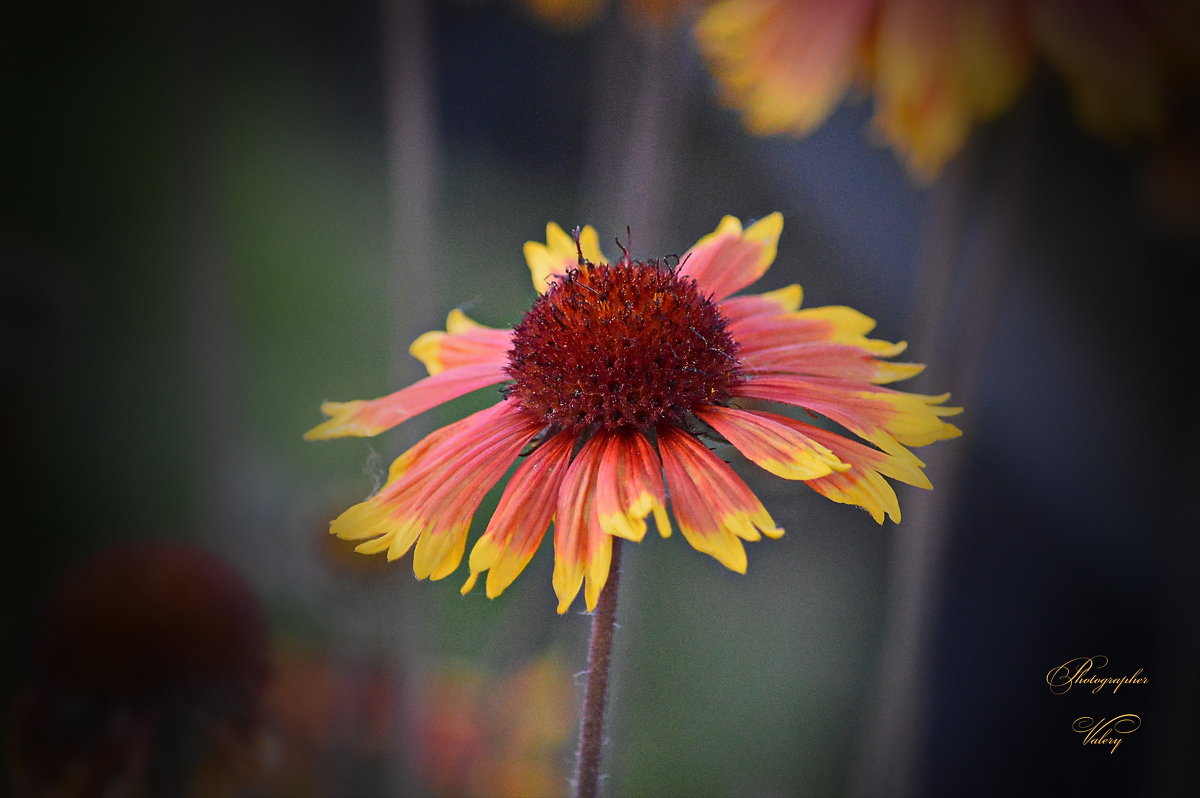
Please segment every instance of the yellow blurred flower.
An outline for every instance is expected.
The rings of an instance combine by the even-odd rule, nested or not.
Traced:
[[[918,177],[932,178],[963,144],[973,125],[1006,110],[1016,100],[1040,56],[1065,79],[1079,121],[1091,130],[1111,138],[1148,135],[1159,131],[1169,110],[1168,96],[1179,77],[1194,88],[1199,72],[1196,53],[1200,51],[1200,5],[1179,0],[1159,0],[1144,4],[1123,0],[759,0],[722,0],[711,5],[696,24],[697,39],[720,85],[723,101],[742,111],[747,127],[756,134],[805,134],[819,126],[855,83],[875,94],[875,127]]]

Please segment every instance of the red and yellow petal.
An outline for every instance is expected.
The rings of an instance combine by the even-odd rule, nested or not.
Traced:
[[[742,356],[749,356],[763,350],[802,343],[817,342],[833,343],[859,347],[877,356],[892,356],[904,350],[905,345],[865,337],[876,325],[875,320],[848,306],[823,306],[773,315],[763,313],[739,319],[730,323],[730,331],[738,342]]]
[[[641,432],[631,430],[611,434],[601,460],[597,476],[595,505],[599,526],[605,533],[639,542],[647,531],[646,517],[653,513],[658,530],[663,537],[669,537],[671,530],[666,511],[666,499],[660,460],[652,445]]]
[[[457,423],[448,431],[440,430],[432,434],[432,444],[424,441],[416,445],[417,454],[402,455],[389,480],[376,495],[352,507],[332,522],[330,532],[344,539],[365,541],[355,548],[362,553],[386,552],[389,560],[398,559],[416,544],[413,565],[417,578],[442,579],[454,570],[461,559],[471,518],[487,491],[500,479],[517,453],[539,431],[541,424],[507,402],[500,402]]]
[[[962,408],[941,406],[950,395],[931,396],[875,387],[866,388],[859,384],[821,377],[805,377],[788,374],[753,377],[737,387],[736,395],[794,405],[825,416],[888,452],[896,453],[901,446],[921,446],[962,435],[958,428],[942,420],[943,416],[958,414]]]
[[[833,501],[862,507],[870,513],[876,522],[882,524],[886,515],[897,524],[902,519],[899,503],[894,490],[884,476],[927,490],[932,487],[921,468],[921,461],[877,450],[833,432],[791,420],[793,426],[805,429],[806,434],[829,447],[844,462],[851,466],[848,470],[806,481],[809,487]]]
[[[558,613],[565,613],[586,581],[585,600],[589,612],[594,609],[601,590],[606,582],[611,561],[612,537],[601,528],[596,511],[596,489],[609,434],[602,430],[593,435],[580,450],[568,470],[558,495],[554,537],[555,559],[552,584],[559,601]]]
[[[726,0],[710,5],[696,25],[697,40],[722,91],[722,101],[742,111],[747,129],[758,135],[805,134],[823,122],[843,96],[859,68],[860,54],[872,31],[872,19],[879,0]]]
[[[765,293],[730,297],[718,303],[723,317],[730,323],[741,321],[754,316],[765,316],[772,317],[798,310],[802,303],[803,293],[801,286],[797,284],[792,284],[783,288]]]
[[[446,331],[430,331],[419,336],[410,347],[409,352],[424,364],[430,375],[465,366],[488,365],[505,366],[511,343],[512,330],[491,328],[473,321],[460,310],[455,309],[447,316]]]
[[[569,433],[560,433],[548,439],[527,456],[512,476],[484,533],[472,548],[469,559],[470,575],[462,589],[463,594],[470,592],[480,573],[487,570],[486,594],[490,599],[500,595],[526,567],[539,546],[555,512],[558,493],[569,464],[576,436]]]
[[[784,418],[773,414],[715,406],[710,406],[696,411],[696,416],[714,429],[750,460],[771,473],[786,479],[807,480],[849,469],[830,449],[786,423]]]
[[[783,223],[782,215],[775,211],[743,230],[741,222],[735,217],[727,216],[722,219],[715,231],[704,237],[680,259],[680,273],[694,278],[702,294],[711,295],[714,301],[719,301],[758,280],[774,261]]]
[[[305,440],[316,440],[350,436],[373,436],[389,429],[431,408],[475,390],[502,382],[508,379],[503,362],[458,367],[439,372],[387,396],[372,400],[357,400],[345,402],[324,402],[320,408],[329,419],[305,433]]]
[[[592,226],[585,226],[580,231],[579,244],[556,223],[548,223],[546,229],[546,244],[529,240],[524,246],[524,254],[531,273],[534,286],[538,293],[546,292],[554,280],[579,264],[579,251],[591,263],[607,263],[600,249],[598,235]]]
[[[788,373],[828,377],[878,384],[883,384],[909,378],[921,372],[925,365],[916,363],[894,363],[877,359],[873,353],[852,345],[817,342],[808,342],[765,349],[756,349],[742,354],[741,361],[749,374]],[[895,351],[902,350],[905,346],[898,344]]]
[[[420,441],[412,446],[393,461],[390,467],[385,485],[394,483],[415,466],[419,466],[426,462],[430,452],[441,446],[443,441],[460,434],[463,429],[477,422],[473,414],[429,433]]]
[[[658,443],[675,518],[684,537],[697,550],[712,556],[728,568],[745,574],[747,562],[742,540],[758,540],[761,536],[778,537],[783,534],[754,494],[731,468],[691,435],[681,429],[663,426],[658,429]]]

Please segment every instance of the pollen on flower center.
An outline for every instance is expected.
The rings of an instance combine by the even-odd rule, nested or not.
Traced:
[[[725,401],[742,377],[736,346],[727,329],[726,321],[712,301],[700,293],[694,280],[662,261],[638,262],[626,257],[616,264],[582,264],[557,280],[535,303],[515,329],[507,372],[514,382],[506,391],[509,399],[550,425],[564,429],[646,427],[661,422],[680,424],[696,408]]]

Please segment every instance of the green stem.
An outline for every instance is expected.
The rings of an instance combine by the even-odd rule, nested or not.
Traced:
[[[620,572],[621,539],[613,537],[610,572],[593,614],[588,656],[586,684],[583,704],[576,763],[575,780],[576,798],[595,798],[599,793],[599,783],[612,646],[614,634]]]

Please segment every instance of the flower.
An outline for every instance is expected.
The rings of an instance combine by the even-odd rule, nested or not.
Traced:
[[[783,218],[776,212],[746,227],[729,215],[676,262],[603,258],[595,229],[586,226],[573,238],[552,222],[545,243],[527,242],[524,251],[539,297],[514,329],[489,329],[452,310],[445,330],[423,334],[410,347],[431,375],[389,396],[370,401],[328,402],[321,407],[329,419],[306,434],[311,439],[377,434],[425,410],[478,388],[506,382],[500,402],[428,435],[393,462],[384,487],[331,522],[331,533],[358,542],[357,551],[397,558],[412,550],[416,577],[440,579],[455,571],[464,554],[469,523],[485,495],[525,449],[484,533],[472,548],[464,594],[486,570],[486,594],[497,597],[526,567],[554,519],[554,587],[562,614],[583,587],[587,608],[593,609],[609,572],[612,536],[641,541],[650,515],[663,538],[671,535],[667,498],[685,540],[738,573],[748,567],[742,542],[784,534],[746,484],[702,442],[702,436],[722,437],[758,466],[786,479],[801,480],[833,501],[863,506],[879,522],[900,520],[900,506],[885,477],[928,489],[920,460],[907,449],[961,434],[941,417],[958,412],[943,405],[949,395],[927,396],[881,387],[920,372],[922,365],[881,360],[903,352],[904,345],[866,338],[875,322],[847,306],[801,308],[799,285],[757,295],[731,296],[763,275],[775,259]],[[866,442],[776,413],[739,407],[753,400],[789,405],[823,416]]]
[[[377,773],[416,737],[416,732],[407,726],[408,716],[399,711],[405,704],[397,663],[373,656],[348,662],[346,658],[312,641],[282,634],[273,641],[270,678],[263,700],[263,746],[269,754],[251,794],[295,798],[323,798],[345,792],[345,772]],[[358,784],[355,792],[371,794],[370,777]],[[397,728],[396,717],[403,717],[406,724]]]
[[[228,562],[196,546],[171,542],[129,542],[108,547],[70,566],[56,580],[38,621],[30,678],[10,707],[8,734],[9,763],[14,794],[72,796],[173,794],[183,796],[234,795],[254,782],[261,770],[261,699],[269,673],[266,623],[252,589]]]
[[[431,796],[517,798],[559,795],[568,778],[564,770],[564,749],[576,726],[571,670],[557,653],[547,653],[508,673],[497,673],[464,663],[443,663],[428,676],[429,686],[417,706],[414,738],[425,784]]]
[[[1179,79],[1195,88],[1196,62],[1192,42],[1197,33],[1197,14],[1178,0],[1159,0],[1144,7],[1121,0],[966,0],[721,0],[708,7],[696,25],[696,35],[727,104],[742,110],[748,130],[756,134],[806,134],[820,125],[856,81],[874,91],[876,106],[874,128],[896,149],[916,176],[931,179],[962,146],[973,126],[1009,108],[1030,79],[1038,55],[1064,78],[1077,115],[1086,128],[1112,139],[1151,135],[1161,130],[1168,109],[1167,92]]]

